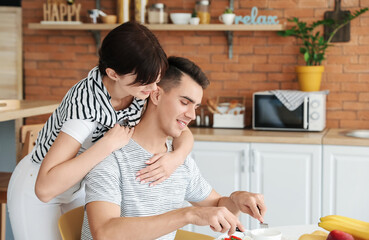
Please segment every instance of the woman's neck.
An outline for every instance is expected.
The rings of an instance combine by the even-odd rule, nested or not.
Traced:
[[[133,96],[129,95],[130,94],[121,93],[118,95],[115,91],[114,84],[115,82],[105,75],[102,80],[103,83],[108,92],[111,97],[111,100],[110,100],[113,107],[116,111],[122,110],[128,107],[131,103],[133,99]]]

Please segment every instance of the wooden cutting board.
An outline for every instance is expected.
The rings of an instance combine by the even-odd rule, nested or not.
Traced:
[[[341,8],[341,0],[335,0],[335,7],[334,11],[328,11],[324,13],[324,19],[332,19],[337,23],[343,22],[343,20],[347,18],[350,14],[350,11],[342,11]],[[350,40],[350,22],[347,24],[338,31],[337,32],[333,37],[331,42],[349,42]],[[329,38],[330,34],[333,30],[331,27],[325,26],[324,27],[324,37],[326,41]]]
[[[6,7],[0,6],[0,77],[0,99],[22,99],[23,95],[22,50],[22,11],[21,7]]]

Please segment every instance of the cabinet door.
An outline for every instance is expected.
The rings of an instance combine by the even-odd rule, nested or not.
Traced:
[[[224,196],[228,196],[233,192],[239,190],[248,190],[249,184],[249,177],[245,170],[248,169],[247,162],[245,156],[247,156],[249,144],[245,143],[214,142],[196,141],[192,152],[192,156],[195,160],[204,177],[212,186],[215,191]],[[189,229],[193,231],[217,237],[220,233],[214,233],[208,226],[204,227],[195,226],[191,225]],[[243,214],[241,214],[240,220],[246,227],[248,226],[247,217]]]
[[[323,164],[323,215],[337,214],[358,219],[369,222],[369,192],[368,188],[369,178],[369,147],[351,146],[346,146],[324,145],[323,150],[324,157]]]
[[[321,145],[287,144],[251,143],[250,148],[250,158],[251,192],[255,192],[262,193],[267,207],[267,211],[265,217],[265,222],[271,226],[296,225],[311,224],[319,221],[321,205]],[[251,219],[251,228],[258,228],[259,224],[255,219]]]

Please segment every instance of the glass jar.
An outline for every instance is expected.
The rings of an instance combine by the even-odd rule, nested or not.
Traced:
[[[147,2],[149,0],[135,0],[135,21],[140,23],[143,24],[145,23],[146,12]]]
[[[155,3],[157,4],[152,4],[148,10],[148,23],[151,24],[164,24],[168,23],[168,12],[165,4],[161,3]]]
[[[200,18],[200,24],[209,24],[210,22],[210,14],[209,9],[210,5],[210,1],[202,0],[201,1],[197,1],[196,4],[195,9],[199,18]]]

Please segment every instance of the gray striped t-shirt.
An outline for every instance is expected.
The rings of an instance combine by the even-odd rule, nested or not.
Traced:
[[[153,187],[149,187],[148,183],[144,184],[140,184],[135,175],[138,171],[146,166],[145,162],[150,159],[153,155],[145,150],[137,143],[131,139],[127,145],[120,149],[114,152],[100,163],[86,175],[85,179],[86,187],[86,204],[95,201],[104,201],[116,204],[121,207],[121,217],[147,216],[158,215],[184,206],[185,201],[198,202],[206,199],[212,190],[212,188],[209,184],[202,176],[194,160],[189,156],[181,166],[167,179],[163,182]],[[92,239],[86,213],[85,212],[81,240]],[[157,239],[164,240],[173,240],[176,233],[175,231]],[[167,142],[168,151],[171,151],[172,147],[171,142]]]

